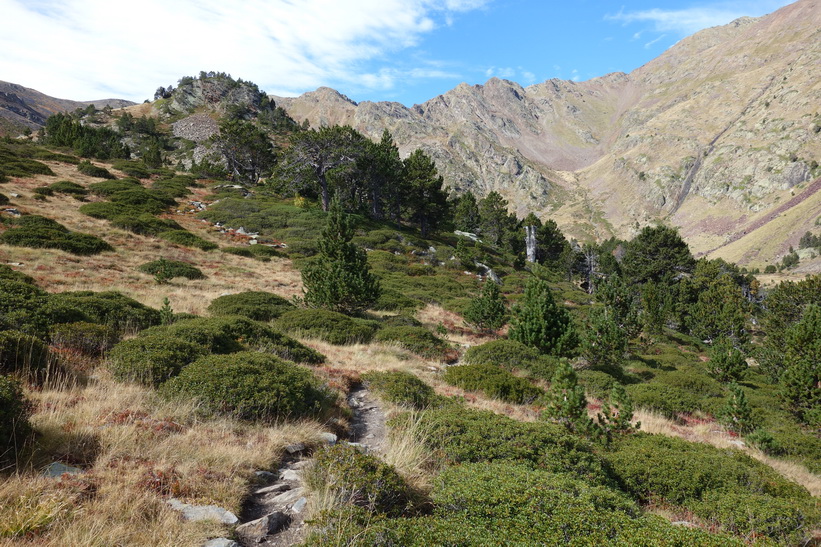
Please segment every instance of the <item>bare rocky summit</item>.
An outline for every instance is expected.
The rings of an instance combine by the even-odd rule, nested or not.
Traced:
[[[615,73],[583,82],[552,80],[526,87],[495,78],[482,85],[462,85],[411,109],[395,102],[355,102],[326,87],[295,98],[275,98],[298,123],[307,119],[313,127],[347,123],[372,138],[378,138],[384,128],[391,130],[403,154],[420,147],[434,158],[449,184],[458,191],[470,189],[482,196],[493,189],[503,194],[519,212],[534,209],[557,220],[565,230],[578,237],[632,236],[638,227],[662,219],[679,226],[695,251],[724,257],[744,264],[763,263],[784,253],[821,216],[821,195],[805,191],[821,173],[821,7],[818,0],[801,0],[762,18],[741,18],[725,26],[709,28],[679,42],[662,55],[629,74]],[[789,218],[788,226],[761,221],[798,194],[803,198],[771,219]]]

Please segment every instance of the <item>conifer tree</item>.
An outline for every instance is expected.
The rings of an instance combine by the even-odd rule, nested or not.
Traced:
[[[309,306],[325,308],[348,314],[358,313],[372,305],[380,297],[380,285],[378,279],[370,272],[365,252],[352,244],[353,231],[349,218],[342,210],[339,200],[334,198],[331,202],[326,226],[323,230],[318,244],[319,256],[305,267],[302,273],[305,301]]]
[[[710,360],[707,364],[707,370],[709,375],[720,382],[734,382],[740,380],[748,367],[746,360],[742,352],[735,348],[730,340],[722,337],[713,344],[710,353]]]
[[[419,226],[422,237],[426,237],[433,231],[439,228],[448,218],[449,205],[446,194],[443,189],[444,179],[438,173],[435,162],[420,149],[416,149],[408,158],[403,161],[403,185],[407,192],[404,202],[409,214],[410,220]]]
[[[581,338],[581,353],[587,359],[591,366],[599,368],[612,368],[620,366],[627,346],[627,337],[623,330],[615,323],[612,312],[606,307],[592,310]]]
[[[755,429],[751,408],[747,400],[744,392],[738,384],[733,383],[729,387],[730,391],[730,395],[725,405],[719,413],[719,421],[731,430],[737,433],[746,433]]]
[[[602,412],[597,415],[597,424],[603,437],[608,444],[611,441],[614,433],[629,433],[638,430],[641,424],[639,421],[634,426],[631,422],[633,417],[633,405],[632,400],[627,393],[622,385],[616,383],[611,391],[609,404],[603,406]]]
[[[473,193],[468,191],[459,197],[454,209],[454,225],[455,229],[471,233],[478,232],[480,221],[479,211],[476,198]]]
[[[470,324],[474,325],[483,331],[494,331],[502,327],[506,322],[506,309],[504,300],[496,283],[490,280],[486,280],[481,295],[477,298],[472,300],[465,312],[464,316],[466,321]]]
[[[592,434],[593,426],[592,421],[587,414],[586,407],[587,403],[583,386],[579,386],[577,375],[568,361],[561,361],[552,378],[550,387],[547,393],[547,404],[543,414],[544,418],[559,422],[572,431],[583,434]]]
[[[781,396],[788,408],[806,423],[821,427],[821,306],[812,303],[807,307],[802,319],[786,330],[785,355],[786,370],[781,374]]]
[[[528,282],[523,298],[520,304],[514,308],[509,337],[526,345],[539,349],[541,352],[559,356],[568,354],[578,345],[578,339],[573,327],[569,314],[564,308],[557,305],[546,282],[535,278]]]

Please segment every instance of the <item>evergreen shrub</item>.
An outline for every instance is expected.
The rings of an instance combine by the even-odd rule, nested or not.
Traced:
[[[35,248],[52,248],[83,256],[92,255],[114,250],[107,242],[93,235],[70,231],[60,224],[50,219],[36,215],[30,215],[21,217],[15,221],[15,227],[8,230],[0,236],[0,241],[10,245]]]
[[[370,342],[379,326],[378,322],[351,318],[340,313],[322,309],[296,309],[284,313],[273,322],[275,327],[300,337],[320,339],[332,344],[340,345]]]
[[[183,246],[197,248],[206,251],[217,249],[219,245],[201,238],[192,233],[185,230],[170,230],[157,234],[160,238],[175,244]]]
[[[157,333],[149,336],[142,336],[120,342],[109,352],[109,366],[115,378],[121,381],[132,381],[147,385],[158,385],[177,375],[186,366],[199,357],[207,353],[207,349],[200,344],[165,333]]]
[[[109,196],[111,202],[121,204],[138,208],[148,213],[155,214],[161,213],[177,203],[174,199],[159,192],[148,190],[140,186],[132,189],[122,190],[114,193]]]
[[[31,285],[36,285],[35,281],[32,277],[13,269],[9,266],[5,264],[0,264],[0,280],[7,280],[25,283]]]
[[[496,398],[510,403],[521,404],[530,404],[544,392],[526,380],[515,376],[511,373],[495,365],[487,364],[479,365],[471,365],[451,366],[446,369],[443,379],[448,383],[469,391],[480,391],[490,398]]]
[[[91,177],[109,179],[115,179],[116,177],[107,170],[107,169],[93,165],[90,161],[84,160],[77,164],[77,169],[80,173]]]
[[[158,310],[148,307],[133,299],[115,291],[95,292],[89,290],[48,294],[48,302],[44,308],[49,315],[51,323],[67,323],[81,321],[87,321],[111,326],[119,331],[140,330],[160,323],[160,315]],[[79,314],[82,318],[76,319]]]
[[[294,309],[293,303],[275,294],[263,291],[246,291],[240,293],[221,296],[215,299],[209,304],[207,311],[213,316],[232,315],[240,315],[256,321],[271,321],[286,312]]]
[[[88,190],[81,185],[71,181],[63,180],[49,185],[48,187],[53,193],[66,194],[78,197],[83,197],[88,194]]]
[[[161,259],[142,264],[138,268],[138,270],[149,275],[156,275],[161,272],[165,273],[169,278],[182,277],[191,280],[205,279],[206,277],[200,269],[187,263],[179,261]]]
[[[170,219],[157,218],[149,213],[136,213],[134,214],[114,214],[109,220],[113,226],[141,235],[146,235],[157,236],[158,234],[172,230],[182,230],[182,227],[174,221]]]
[[[374,456],[362,453],[355,447],[345,444],[338,444],[319,451],[314,458],[314,464],[306,479],[310,487],[331,492],[340,498],[345,503],[365,508],[369,512],[394,516],[400,516],[408,511],[412,506],[414,496],[410,488],[395,469]]]
[[[150,177],[150,172],[142,161],[122,160],[117,160],[112,165],[113,168],[121,171],[127,175],[139,179],[146,179]]]
[[[362,375],[362,380],[366,382],[371,389],[378,393],[380,397],[389,402],[403,406],[419,409],[424,409],[431,405],[437,399],[433,388],[411,373],[403,371],[393,370],[395,371],[372,371]]]
[[[0,205],[6,205],[10,202],[9,197],[4,194],[0,193]]]
[[[374,338],[374,342],[382,342],[393,343],[426,359],[440,359],[444,357],[449,348],[447,343],[436,336],[426,328],[414,326],[387,326],[378,331]]]
[[[58,347],[67,348],[88,355],[99,357],[108,352],[119,340],[119,332],[110,326],[86,322],[76,322],[55,325],[51,328],[50,337],[52,344]]]
[[[118,180],[111,180],[93,183],[89,184],[88,187],[89,192],[94,195],[106,197],[114,195],[118,192],[139,189],[143,188],[142,187],[138,180],[130,179],[120,179]]]
[[[168,396],[192,397],[199,400],[203,409],[212,414],[231,414],[241,419],[271,421],[309,416],[321,417],[335,401],[335,396],[308,370],[282,360],[274,356],[252,351],[246,351],[228,355],[211,355],[200,358],[184,368],[178,376],[168,381],[161,389]]]
[[[272,247],[265,245],[258,244],[256,245],[250,245],[246,247],[224,247],[220,249],[223,252],[248,258],[252,258],[263,262],[267,262],[274,257],[283,257],[284,255],[279,251]]]
[[[0,331],[0,372],[7,373],[13,372],[26,374],[39,372],[46,367],[48,360],[48,346],[38,338],[22,332],[13,330]]]
[[[0,462],[13,462],[20,446],[29,435],[31,430],[28,420],[30,412],[30,406],[24,396],[20,383],[8,376],[0,375]]]
[[[493,364],[511,371],[525,371],[538,378],[548,380],[552,377],[556,367],[556,360],[549,356],[543,355],[536,349],[525,345],[518,341],[507,339],[499,339],[469,348],[464,356],[464,361],[469,364]]]

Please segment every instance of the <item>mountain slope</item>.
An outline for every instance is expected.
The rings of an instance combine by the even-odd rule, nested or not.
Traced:
[[[481,195],[495,189],[507,197],[518,212],[534,208],[552,217],[577,237],[631,236],[638,226],[664,219],[680,226],[696,251],[721,256],[723,245],[737,242],[764,218],[821,174],[817,163],[821,153],[821,69],[821,11],[818,0],[802,0],[762,18],[742,18],[724,26],[707,29],[685,39],[629,75],[617,73],[583,82],[551,80],[524,88],[515,83],[493,78],[480,87],[463,84],[412,109],[390,102],[354,102],[325,87],[296,98],[276,98],[296,121],[308,120],[314,126],[345,122],[375,139],[388,127],[405,155],[419,146],[433,156],[449,184],[457,190],[471,189]],[[790,231],[779,230],[782,245],[763,256],[741,251],[742,263],[765,263],[796,242],[821,212],[816,204],[795,218]],[[791,218],[791,207],[781,213]]]
[[[72,111],[78,108],[84,108],[90,105],[100,108],[107,106],[114,108],[119,108],[136,104],[130,101],[119,99],[106,99],[91,101],[77,101],[54,98],[32,89],[17,84],[0,81],[0,134],[17,135],[27,128],[33,130],[42,127],[49,116],[58,112]]]

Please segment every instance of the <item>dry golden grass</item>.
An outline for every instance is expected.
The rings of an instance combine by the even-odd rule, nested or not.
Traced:
[[[0,245],[0,263],[18,263],[15,268],[35,278],[41,287],[51,292],[78,290],[117,290],[147,305],[159,307],[166,296],[176,312],[203,314],[209,302],[220,295],[248,290],[269,291],[287,298],[301,293],[301,277],[288,260],[275,258],[266,263],[217,251],[208,252],[178,246],[157,238],[142,236],[114,228],[106,221],[89,217],[79,212],[80,202],[71,197],[58,195],[41,202],[33,198],[33,188],[60,180],[70,180],[85,185],[98,180],[79,174],[74,166],[46,161],[57,175],[12,180],[4,186],[4,192],[21,194],[12,202],[24,213],[42,215],[57,220],[69,229],[98,235],[115,247],[115,251],[89,257],[78,257],[58,250],[25,248]],[[205,280],[190,281],[177,279],[166,285],[157,285],[152,276],[136,271],[139,265],[160,258],[189,262],[199,268],[208,276]],[[165,215],[202,238],[227,246],[239,244],[228,236],[220,234],[210,225],[189,214],[176,212]],[[207,190],[195,189],[189,200],[200,200]]]
[[[410,412],[405,418],[403,427],[393,428],[389,431],[387,442],[381,456],[384,461],[395,468],[411,487],[418,491],[426,492],[430,490],[433,476],[432,471],[433,462],[431,453],[424,440],[429,436],[429,432],[416,412]],[[388,414],[394,414],[399,408]]]
[[[31,420],[38,433],[37,445],[27,465],[20,465],[18,473],[0,484],[0,535],[28,534],[35,545],[199,545],[209,538],[225,534],[225,527],[216,522],[187,523],[165,503],[169,496],[176,496],[187,502],[202,505],[214,504],[238,514],[254,470],[276,468],[286,445],[299,442],[317,446],[323,425],[315,422],[286,423],[278,426],[248,425],[228,419],[200,419],[193,403],[164,401],[148,388],[113,382],[104,370],[97,370],[97,380],[87,386],[63,386],[28,393],[37,408]],[[45,480],[38,470],[55,459],[84,468],[84,474]]]

